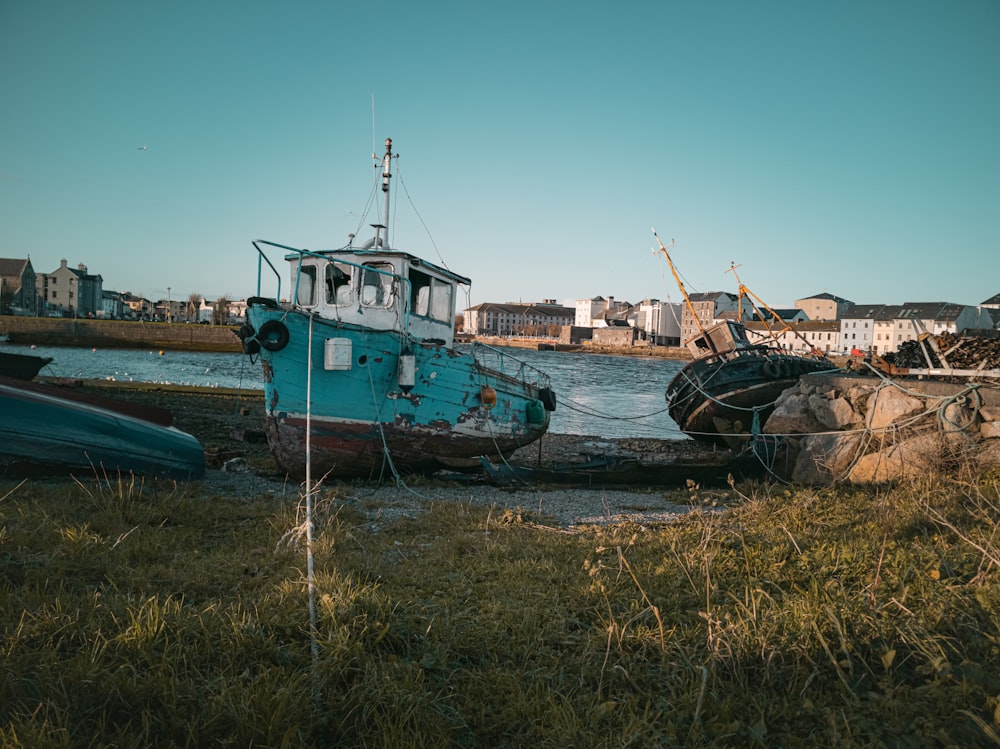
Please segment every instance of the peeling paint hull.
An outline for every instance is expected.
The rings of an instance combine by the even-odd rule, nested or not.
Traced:
[[[541,402],[548,378],[509,355],[483,346],[460,350],[432,342],[416,344],[392,330],[380,331],[313,317],[311,324],[308,315],[256,304],[248,309],[248,321],[257,331],[270,321],[279,321],[288,330],[287,342],[279,351],[260,350],[265,384],[265,427],[270,449],[280,467],[293,478],[304,479],[307,465],[312,478],[380,478],[388,475],[432,471],[451,461],[483,455],[501,457],[540,438],[549,426],[549,412]],[[400,386],[401,354],[413,355],[413,383]],[[338,346],[351,355],[338,358],[334,369],[324,352]]]

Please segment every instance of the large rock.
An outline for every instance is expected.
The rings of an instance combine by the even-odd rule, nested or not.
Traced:
[[[810,484],[827,484],[844,478],[855,460],[862,444],[863,434],[854,432],[842,434],[819,434],[804,438],[801,448],[797,455],[790,480],[797,483]]]
[[[866,424],[873,430],[881,430],[897,424],[925,411],[924,400],[908,395],[893,387],[883,387],[875,392],[868,400]]]
[[[808,404],[817,421],[826,428],[833,431],[840,431],[862,424],[862,418],[854,409],[851,404],[846,398],[837,396],[836,393],[829,393],[825,395],[815,394],[808,397]]]
[[[966,441],[964,435],[959,433],[946,434],[936,431],[922,434],[903,440],[882,451],[865,455],[856,462],[848,476],[849,480],[855,483],[881,483],[908,478],[916,478],[920,476],[941,471],[948,463],[957,448]]]
[[[811,434],[825,430],[813,414],[809,401],[809,396],[793,389],[788,389],[779,397],[774,410],[768,418],[762,430],[766,434],[788,435],[793,434]]]

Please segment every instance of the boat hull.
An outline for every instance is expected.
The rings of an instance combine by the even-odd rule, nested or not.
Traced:
[[[173,427],[145,420],[107,408],[62,397],[53,392],[45,392],[37,386],[23,387],[9,379],[0,384],[0,475],[12,476],[100,475],[128,473],[156,478],[188,480],[203,478],[205,470],[204,450],[196,438]]]
[[[24,380],[31,380],[35,378],[41,369],[52,361],[51,357],[46,357],[6,352],[0,352],[0,376]]]
[[[832,370],[836,367],[827,360],[772,352],[745,351],[736,354],[695,360],[686,365],[669,384],[666,393],[669,414],[685,434],[700,441],[732,447],[751,434],[760,430],[774,409],[775,401],[786,389],[796,386],[802,374]]]
[[[521,365],[512,372],[500,362],[491,366],[482,355],[450,348],[433,341],[417,342],[391,330],[374,330],[256,303],[248,308],[248,324],[253,331],[282,329],[260,349],[265,385],[265,426],[271,451],[281,469],[301,481],[308,473],[315,478],[379,478],[394,473],[429,472],[455,461],[486,455],[504,456],[542,436],[549,426],[549,412],[545,406],[545,376]],[[498,362],[504,356],[491,349]]]

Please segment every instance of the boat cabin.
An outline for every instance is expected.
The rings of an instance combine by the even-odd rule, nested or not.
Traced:
[[[752,346],[747,337],[745,328],[742,323],[731,320],[725,320],[702,330],[700,334],[688,339],[685,344],[695,360],[718,354],[724,354]]]
[[[320,317],[375,330],[393,330],[407,334],[418,340],[426,340],[451,346],[453,342],[456,286],[470,283],[469,279],[404,252],[345,249],[319,252],[299,251],[286,257],[290,264],[294,307],[312,311]]]

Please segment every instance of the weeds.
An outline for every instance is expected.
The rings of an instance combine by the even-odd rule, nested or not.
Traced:
[[[277,499],[206,501],[184,486],[144,485],[115,477],[89,483],[0,485],[0,744],[13,747],[168,746],[520,747],[611,746],[992,746],[1000,732],[1000,583],[997,570],[1000,491],[996,478],[928,481],[885,490],[772,488],[757,483],[730,487],[738,502],[723,512],[721,497],[689,485],[690,514],[657,528],[621,525],[563,534],[532,512],[435,501],[433,485],[423,486],[424,510],[416,516],[370,522],[368,505],[346,503],[339,489],[323,489],[314,496],[317,659],[312,658],[299,507]]]

